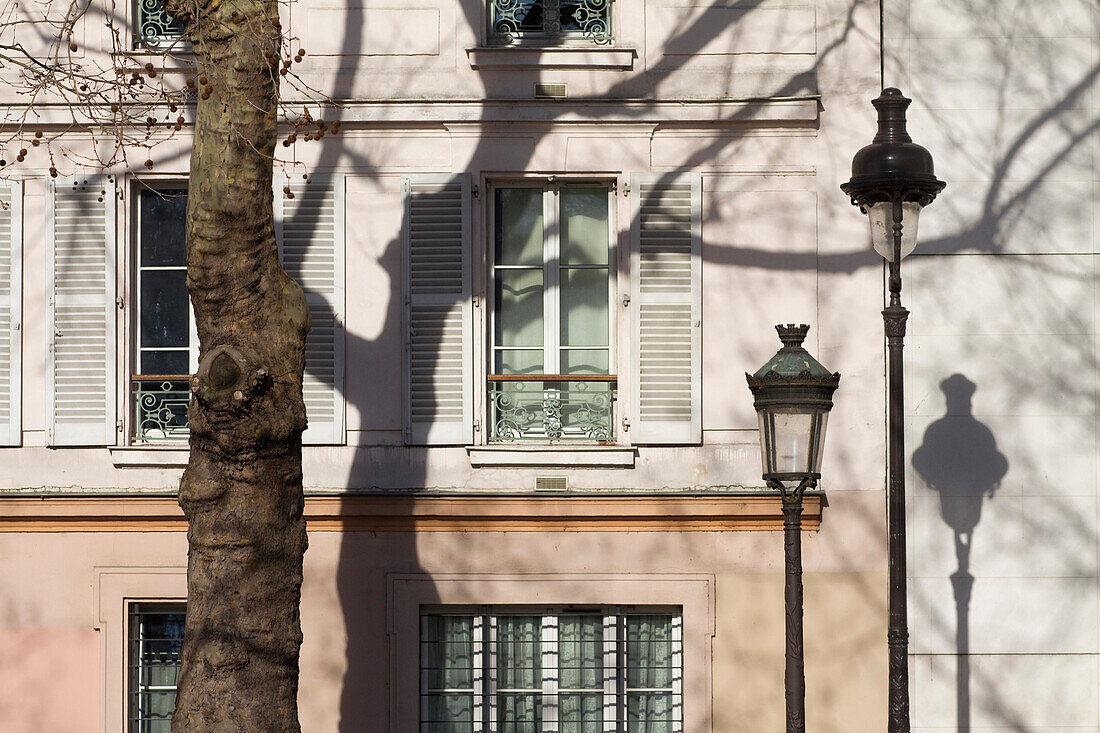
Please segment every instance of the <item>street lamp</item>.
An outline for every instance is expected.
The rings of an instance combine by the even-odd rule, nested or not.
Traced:
[[[832,396],[839,383],[840,374],[829,372],[801,346],[810,326],[789,324],[775,327],[783,344],[782,348],[754,374],[746,376],[758,415],[762,462],[762,476],[769,487],[781,493],[784,513],[786,649],[785,685],[787,733],[803,733],[805,729],[805,685],[803,655],[803,599],[801,549],[801,521],[803,493],[817,486],[828,414],[832,406]]]
[[[905,111],[911,101],[895,88],[886,88],[872,103],[878,111],[878,131],[871,144],[856,152],[852,165],[852,179],[840,187],[869,218],[873,248],[889,263],[889,302],[883,313],[885,333],[888,341],[888,499],[887,503],[889,586],[888,606],[889,688],[889,733],[906,733],[910,732],[908,680],[908,629],[907,625],[903,397],[903,342],[908,311],[901,305],[901,260],[915,248],[918,214],[947,185],[935,177],[932,158],[927,150],[913,142],[906,131]]]

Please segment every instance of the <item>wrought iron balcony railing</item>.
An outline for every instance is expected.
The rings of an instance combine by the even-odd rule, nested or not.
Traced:
[[[511,375],[493,374],[487,376],[490,408],[489,442],[556,441],[614,443],[614,406],[617,396],[617,375]]]
[[[139,444],[186,441],[189,433],[187,411],[190,398],[189,375],[132,375],[131,380],[131,392],[134,406],[132,443]]]

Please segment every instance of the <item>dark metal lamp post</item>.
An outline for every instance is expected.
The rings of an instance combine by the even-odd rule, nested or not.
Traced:
[[[803,733],[805,729],[805,687],[803,653],[803,599],[801,549],[801,518],[804,491],[815,487],[819,476],[828,414],[832,406],[832,396],[839,383],[840,374],[829,372],[802,347],[809,325],[776,325],[783,347],[754,374],[746,376],[758,415],[762,460],[762,476],[769,487],[780,491],[783,502],[785,541],[785,566],[786,662],[785,685],[787,733]]]
[[[889,302],[883,313],[888,349],[888,495],[887,502],[889,585],[888,607],[889,687],[889,733],[909,733],[908,642],[906,586],[903,379],[902,349],[908,312],[901,304],[901,260],[915,248],[918,214],[947,185],[935,177],[932,158],[927,150],[913,142],[906,130],[905,112],[911,101],[895,88],[886,88],[872,103],[878,111],[878,131],[871,144],[856,152],[852,165],[852,179],[840,187],[869,218],[873,248],[887,260],[889,271]]]

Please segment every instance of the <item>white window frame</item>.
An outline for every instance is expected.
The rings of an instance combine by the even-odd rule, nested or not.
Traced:
[[[628,696],[634,692],[663,692],[672,695],[674,709],[679,713],[672,722],[672,733],[682,733],[684,729],[683,698],[683,609],[678,607],[601,606],[596,608],[561,606],[554,607],[502,606],[463,607],[429,606],[421,608],[421,619],[436,616],[472,617],[472,688],[446,692],[467,692],[472,695],[473,733],[495,733],[498,729],[498,693],[514,692],[541,694],[541,732],[552,733],[559,729],[558,697],[562,690],[559,684],[559,625],[562,618],[572,615],[601,616],[603,625],[603,678],[599,689],[569,688],[568,692],[600,693],[603,698],[603,733],[615,733],[625,730]],[[671,632],[673,677],[669,688],[631,688],[627,686],[626,625],[630,616],[666,615],[671,617]],[[497,686],[496,644],[499,617],[516,616],[540,616],[541,683],[539,687],[502,690]],[[420,732],[428,733],[428,692],[440,692],[444,690],[425,690],[425,659],[420,655]]]
[[[561,374],[560,273],[560,189],[572,187],[605,187],[607,194],[608,243],[607,279],[608,339],[608,373],[622,379],[619,358],[617,305],[620,247],[620,234],[618,224],[619,188],[617,178],[610,177],[556,175],[523,178],[493,177],[487,181],[483,219],[485,225],[480,238],[484,247],[484,298],[486,305],[483,359],[477,382],[479,394],[477,414],[486,427],[479,439],[489,445],[492,432],[489,386],[485,376],[495,372],[497,313],[495,279],[498,266],[495,261],[496,190],[512,188],[533,188],[543,190],[543,356],[544,374]],[[616,422],[621,419],[621,404],[617,401],[612,418],[612,444],[621,443],[621,431]],[[567,437],[556,444],[583,445],[585,441]]]
[[[168,446],[186,446],[186,439],[157,441],[152,443],[135,441],[135,409],[132,376],[139,374],[140,362],[141,273],[142,269],[140,260],[141,214],[140,198],[143,191],[156,191],[170,189],[190,189],[188,176],[181,174],[169,174],[164,176],[131,178],[124,189],[126,205],[124,213],[127,235],[124,239],[125,246],[121,248],[123,261],[119,269],[124,279],[118,286],[118,292],[124,293],[121,306],[124,317],[119,347],[119,363],[123,364],[120,393],[121,399],[120,409],[123,444],[129,446],[163,445]],[[193,374],[197,365],[199,344],[193,309],[188,299],[189,327],[189,364]]]

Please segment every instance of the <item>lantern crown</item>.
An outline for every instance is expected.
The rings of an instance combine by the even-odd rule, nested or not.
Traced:
[[[783,346],[772,358],[752,375],[746,374],[749,386],[758,402],[767,395],[761,393],[761,388],[785,386],[817,388],[810,391],[828,390],[823,399],[829,401],[832,393],[839,384],[839,373],[831,373],[802,347],[810,326],[803,324],[780,324],[775,326]]]
[[[906,110],[911,102],[897,88],[885,88],[872,103],[878,111],[878,130],[871,144],[858,151],[852,161],[852,179],[840,187],[851,197],[852,203],[864,210],[877,203],[889,201],[914,202],[924,207],[947,185],[936,178],[931,154],[923,147],[913,142],[906,129]]]

